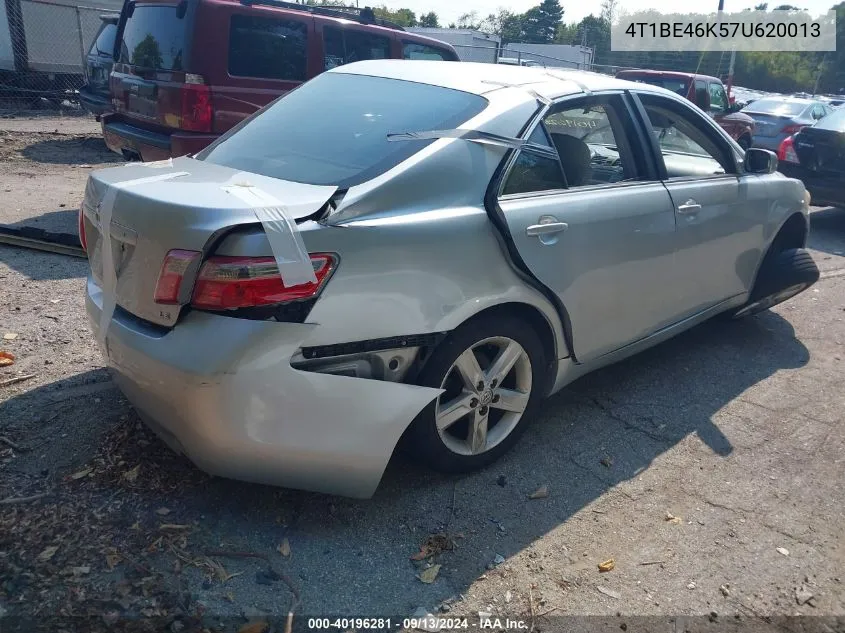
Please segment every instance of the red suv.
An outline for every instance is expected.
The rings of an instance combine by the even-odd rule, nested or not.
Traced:
[[[669,89],[688,99],[712,116],[716,121],[744,150],[750,148],[754,130],[754,120],[749,116],[739,111],[740,107],[729,101],[722,81],[715,77],[690,73],[646,70],[625,70],[617,73],[616,78],[645,83]]]
[[[455,50],[448,44],[404,31],[401,27],[377,18],[371,9],[333,8],[294,4],[275,0],[144,0],[127,0],[121,13],[115,47],[115,61],[109,85],[113,112],[103,117],[103,135],[109,148],[130,160],[152,160],[195,153],[261,107],[327,69],[355,61],[380,58],[458,60]]]

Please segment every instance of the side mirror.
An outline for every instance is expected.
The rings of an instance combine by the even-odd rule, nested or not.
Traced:
[[[768,150],[757,148],[750,148],[745,151],[743,163],[745,173],[760,174],[770,174],[776,172],[778,165],[778,160],[776,154]]]
[[[729,106],[728,111],[728,113],[734,113],[739,112],[742,108],[742,104],[732,101]]]

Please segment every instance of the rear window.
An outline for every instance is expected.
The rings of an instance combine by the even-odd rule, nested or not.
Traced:
[[[686,97],[688,93],[688,82],[681,79],[659,78],[628,76],[624,76],[619,78],[621,78],[667,89],[680,95]]]
[[[114,45],[117,28],[116,24],[108,22],[104,24],[93,45],[92,50],[95,54],[112,57],[114,51]]]
[[[418,43],[405,41],[403,44],[403,58],[407,60],[428,60],[453,61],[455,57],[451,53],[441,48]]]
[[[803,103],[797,103],[774,99],[762,99],[755,102],[746,109],[746,111],[755,113],[791,116],[795,116],[806,110],[809,104]]]
[[[284,19],[275,19],[243,15],[233,15],[230,24],[229,51],[228,69],[231,75],[247,77],[255,77],[294,81],[304,81],[306,77],[307,39],[307,25],[302,22]]]
[[[399,80],[339,73],[329,73],[320,75],[279,99],[229,132],[196,156],[200,160],[285,180],[318,185],[336,185],[341,188],[348,188],[378,176],[422,149],[432,141],[388,141],[387,134],[454,128],[482,111],[488,103],[483,97],[451,89]]]
[[[119,61],[138,67],[171,71],[185,71],[184,55],[187,51],[186,40],[187,20],[178,16],[177,7],[168,5],[136,5],[133,12],[126,22],[120,49]]]
[[[845,133],[845,110],[835,110],[817,122],[814,126],[815,128],[841,132]]]

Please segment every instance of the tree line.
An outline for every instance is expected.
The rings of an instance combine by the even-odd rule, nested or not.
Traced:
[[[721,52],[630,52],[610,51],[610,30],[620,11],[619,0],[603,0],[598,15],[589,15],[574,23],[566,23],[560,0],[542,0],[539,4],[522,13],[503,8],[483,16],[474,11],[463,14],[454,22],[447,24],[445,28],[470,29],[500,37],[503,44],[520,43],[586,45],[594,50],[593,62],[599,72],[612,72],[617,68],[632,67],[728,75],[728,58]],[[778,92],[803,92],[836,93],[845,90],[845,0],[830,8],[837,12],[836,29],[837,50],[833,52],[737,52],[734,72],[734,83],[748,88]],[[375,15],[404,27],[444,27],[437,13],[432,11],[418,15],[408,8],[391,9],[383,5],[373,8]],[[306,4],[343,6],[348,4],[348,0],[306,0]],[[799,9],[795,5],[783,4],[772,7],[771,11]],[[767,2],[754,6],[755,10],[769,11]]]

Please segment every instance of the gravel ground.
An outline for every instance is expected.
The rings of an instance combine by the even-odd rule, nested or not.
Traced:
[[[50,493],[34,502],[0,505],[0,614],[31,619],[3,630],[57,630],[60,616],[65,630],[113,629],[121,616],[145,617],[150,626],[176,632],[194,630],[261,631],[266,618],[281,632],[292,603],[298,615],[407,616],[421,609],[450,616],[486,613],[517,619],[536,630],[560,629],[560,615],[594,615],[617,630],[646,615],[667,626],[667,616],[704,616],[704,624],[754,616],[845,615],[845,553],[844,470],[845,210],[814,212],[811,245],[824,277],[814,288],[766,314],[735,323],[710,322],[629,360],[587,376],[549,400],[516,449],[488,470],[462,477],[444,477],[419,470],[397,457],[373,500],[358,501],[206,477],[151,436],[109,380],[85,320],[82,298],[86,261],[0,246],[0,281],[4,290],[0,324],[0,349],[16,355],[15,365],[0,369],[0,380],[33,374],[32,378],[0,389],[0,500]],[[62,177],[47,171],[41,180],[45,196]],[[613,570],[600,573],[599,564],[613,559]],[[296,618],[296,630],[305,630],[308,620]],[[528,498],[544,486],[549,496]],[[438,571],[430,585],[420,579]],[[290,586],[302,597],[296,604]]]

